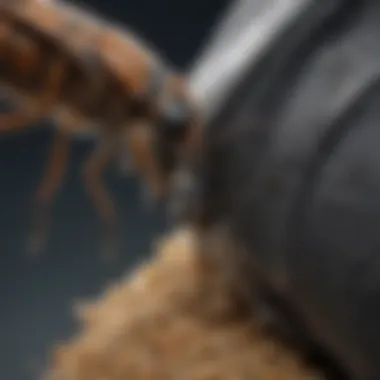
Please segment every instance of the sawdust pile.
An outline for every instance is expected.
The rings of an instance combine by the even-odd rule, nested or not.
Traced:
[[[206,294],[202,290],[194,241],[190,232],[183,231],[165,239],[158,248],[155,256],[118,283],[107,289],[99,299],[86,305],[81,305],[74,311],[82,324],[81,334],[55,349],[47,378],[57,380],[243,380],[311,380],[324,379],[321,375],[304,365],[298,357],[262,332],[252,318],[247,318],[233,312],[234,304],[223,291],[214,289],[214,294]],[[211,318],[206,318],[205,308],[213,307],[219,305]],[[216,315],[223,310],[223,315]]]

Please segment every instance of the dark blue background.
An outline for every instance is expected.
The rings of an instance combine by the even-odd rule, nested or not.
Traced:
[[[69,174],[55,206],[51,241],[47,251],[42,257],[35,259],[28,257],[24,249],[27,235],[32,197],[43,172],[52,135],[48,125],[30,129],[17,135],[0,136],[0,351],[0,379],[24,380],[36,379],[48,350],[58,340],[67,337],[74,328],[71,312],[72,300],[95,295],[109,282],[116,278],[141,257],[144,253],[148,253],[152,236],[163,228],[163,217],[158,212],[148,211],[141,207],[138,183],[132,180],[120,178],[115,171],[110,170],[106,176],[108,184],[117,201],[125,233],[123,254],[117,263],[105,265],[99,258],[99,247],[100,223],[89,200],[85,195],[80,176],[80,167],[92,144],[84,142],[74,142]],[[105,17],[129,26],[157,46],[162,53],[178,66],[184,68],[190,63],[221,8],[227,4],[227,0],[94,0],[75,3],[92,5]]]

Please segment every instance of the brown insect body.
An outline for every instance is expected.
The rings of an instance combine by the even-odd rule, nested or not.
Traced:
[[[54,65],[63,65],[59,88],[46,116],[52,116],[62,126],[74,133],[83,130],[92,130],[103,123],[122,124],[128,116],[131,97],[143,94],[147,87],[150,73],[156,59],[132,40],[132,35],[127,36],[104,22],[65,4],[35,1],[21,1],[16,3],[12,2],[2,5],[3,20],[1,48],[2,52],[0,78],[1,84],[11,91],[10,97],[24,109],[38,109],[38,104],[43,93],[48,73],[54,70]],[[120,107],[120,111],[116,118],[115,108]]]
[[[106,250],[111,251],[110,244],[115,244],[116,210],[100,178],[106,166],[126,148],[125,143],[130,146],[136,168],[156,193],[163,193],[165,187],[153,146],[155,129],[150,126],[166,116],[161,108],[169,102],[188,102],[186,84],[182,78],[169,69],[157,54],[137,40],[135,36],[80,9],[61,2],[34,0],[0,0],[0,90],[19,110],[14,114],[0,116],[0,131],[9,132],[21,129],[44,118],[51,118],[56,122],[57,130],[49,165],[37,194],[36,203],[37,216],[30,246],[35,251],[41,250],[46,239],[49,212],[53,200],[63,181],[68,160],[70,139],[75,136],[98,134],[100,138],[95,150],[84,165],[84,178],[87,190],[107,228],[108,244]]]

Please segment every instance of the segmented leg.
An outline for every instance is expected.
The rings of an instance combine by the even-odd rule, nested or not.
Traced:
[[[28,244],[28,250],[34,254],[41,252],[45,247],[50,229],[52,208],[54,200],[63,183],[67,171],[70,154],[70,139],[68,134],[61,130],[57,130],[55,134],[47,166],[44,173],[44,176],[35,195],[35,199],[32,229]]]
[[[51,154],[44,178],[40,186],[36,195],[35,204],[34,223],[32,232],[28,242],[28,250],[34,254],[39,252],[44,248],[46,241],[50,219],[51,207],[56,194],[61,186],[66,170],[69,152],[69,138],[64,132],[58,131],[55,137]],[[48,71],[45,84],[38,107],[32,111],[0,116],[0,132],[10,132],[22,129],[30,124],[38,121],[50,113],[52,107],[56,102],[64,81],[66,64],[60,57],[56,57],[53,61]]]
[[[145,183],[145,195],[148,201],[155,201],[161,198],[165,195],[166,185],[154,154],[154,142],[151,128],[147,125],[143,123],[138,123],[126,129],[127,149],[121,149],[122,154],[127,153],[132,162],[127,166],[127,170],[131,170],[131,168],[142,178]],[[124,162],[120,162],[121,165]]]
[[[83,167],[84,173],[83,177],[86,190],[93,202],[98,213],[104,224],[105,232],[104,248],[102,252],[103,259],[110,259],[115,257],[118,250],[119,238],[117,230],[118,224],[118,219],[116,210],[112,198],[108,193],[102,177],[105,170],[115,156],[119,141],[119,136],[112,133],[108,133],[101,138],[97,146],[85,162]]]

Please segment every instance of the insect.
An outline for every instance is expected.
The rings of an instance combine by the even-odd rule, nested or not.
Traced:
[[[131,157],[132,169],[141,176],[155,199],[164,198],[168,191],[171,168],[180,155],[185,157],[199,136],[199,123],[196,116],[196,107],[188,94],[185,77],[171,67],[152,49],[139,40],[133,33],[118,27],[83,9],[61,2],[34,0],[19,0],[7,2],[2,0],[0,6],[0,91],[16,108],[15,112],[0,115],[0,132],[5,133],[19,131],[43,119],[51,119],[55,128],[55,136],[48,164],[36,194],[33,226],[28,243],[29,251],[38,252],[43,251],[47,240],[52,204],[64,180],[70,152],[70,140],[80,137],[96,139],[96,146],[83,165],[83,177],[86,190],[91,198],[105,228],[104,253],[117,252],[117,210],[102,180],[102,174],[107,166],[113,162],[121,166],[126,155]]]

